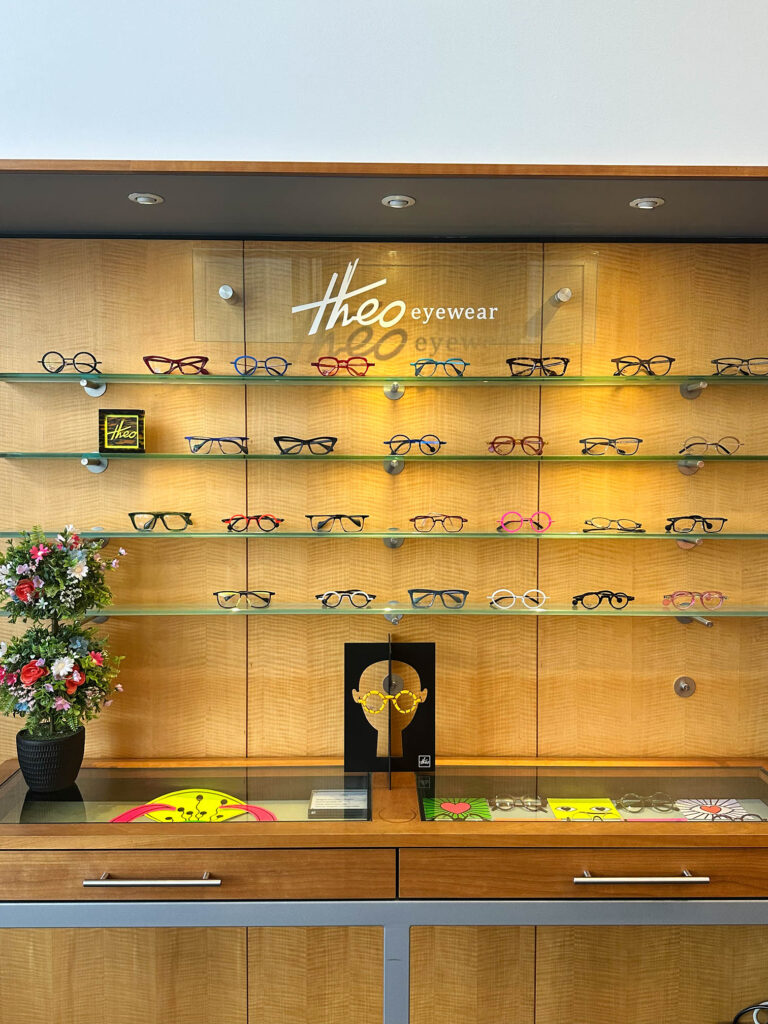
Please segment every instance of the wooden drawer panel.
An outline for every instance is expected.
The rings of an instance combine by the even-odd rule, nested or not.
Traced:
[[[400,876],[399,895],[403,898],[457,899],[528,898],[707,898],[711,897],[768,898],[768,851],[749,849],[726,849],[610,850],[591,848],[557,850],[447,849],[443,850],[409,849],[400,851]],[[574,878],[583,876],[586,870],[595,878],[637,877],[650,878],[682,876],[685,870],[695,877],[709,877],[709,883],[699,884],[682,881],[678,883],[575,883]]]
[[[140,852],[119,851],[0,852],[0,900],[210,900],[239,899],[268,900],[393,898],[395,894],[395,850],[293,850],[231,850]],[[149,880],[200,880],[205,872],[222,881],[220,886],[196,885],[147,886]],[[136,881],[137,885],[83,887],[84,879],[99,879],[106,871],[114,881]]]

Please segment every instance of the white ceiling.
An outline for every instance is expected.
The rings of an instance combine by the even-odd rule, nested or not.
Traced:
[[[385,0],[72,0],[0,0],[0,158],[224,160],[620,164],[768,164],[766,41],[768,37],[767,0]]]

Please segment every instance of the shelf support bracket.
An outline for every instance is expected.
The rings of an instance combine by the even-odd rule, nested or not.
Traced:
[[[679,390],[682,397],[688,400],[694,400],[700,397],[703,390],[707,388],[709,382],[698,380],[700,381],[692,381],[680,385]]]
[[[103,457],[85,456],[80,459],[81,465],[85,467],[90,472],[94,474],[101,474],[107,469],[109,462],[108,458]]]
[[[690,458],[679,459],[677,463],[677,467],[680,473],[686,476],[690,476],[695,475],[698,471],[704,467],[704,461]]]
[[[399,400],[404,396],[405,388],[397,381],[393,381],[389,384],[384,386],[383,391],[387,398],[394,401]]]
[[[693,616],[674,616],[679,623],[686,625],[696,622],[706,627],[710,627],[714,626],[713,621],[702,616],[695,615]]]
[[[390,475],[399,475],[405,467],[405,463],[402,458],[392,457],[383,460],[382,464],[386,473]]]
[[[397,549],[403,546],[406,537],[396,535],[400,532],[395,528],[391,528],[390,532],[394,535],[390,537],[383,538],[384,546],[390,549]]]
[[[107,387],[107,383],[99,383],[86,379],[81,379],[79,382],[86,395],[93,398],[100,397],[106,392]]]
[[[398,625],[401,621],[405,611],[399,607],[398,602],[395,600],[387,603],[387,605],[384,611],[384,617],[386,621],[394,625]]]
[[[686,539],[677,539],[676,543],[679,548],[684,551],[688,551],[693,550],[703,544],[703,538],[697,537],[698,538]]]

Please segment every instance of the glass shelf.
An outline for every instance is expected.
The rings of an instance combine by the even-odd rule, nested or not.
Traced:
[[[495,530],[490,532],[464,531],[454,533],[442,532],[421,533],[413,531],[366,531],[358,533],[331,532],[327,533],[278,530],[267,532],[240,533],[236,532],[168,531],[162,529],[148,532],[134,531],[78,530],[79,536],[86,539],[153,540],[195,539],[298,540],[338,540],[342,539],[405,540],[436,540],[467,539],[490,540],[628,540],[668,540],[692,542],[696,540],[768,540],[768,533],[742,532],[703,534],[682,534],[662,532],[646,532],[642,533],[599,531],[584,533],[580,531],[560,532],[551,530],[538,533],[531,531],[508,532]],[[23,536],[20,531],[0,531],[0,539],[14,539]],[[47,537],[56,536],[58,529],[44,530]]]
[[[386,453],[371,455],[347,454],[332,454],[319,456],[308,454],[293,455],[271,454],[202,454],[149,452],[145,453],[51,452],[0,452],[0,458],[13,459],[58,459],[159,460],[235,461],[310,462],[345,462],[380,463],[393,460],[406,463],[423,462],[429,463],[450,462],[495,462],[501,464],[513,462],[531,464],[550,463],[580,463],[589,464],[616,463],[627,464],[643,462],[660,463],[727,463],[768,461],[768,455],[711,455],[689,456],[669,454],[621,456],[617,455],[592,456],[586,455],[516,456],[502,456],[490,454],[452,455],[393,455]]]
[[[433,772],[416,775],[422,821],[434,822],[491,821],[540,822],[566,821],[666,822],[686,823],[701,822],[768,821],[768,775],[760,767],[583,767],[579,766],[545,767],[523,765],[511,767],[473,766],[439,767]]]
[[[517,377],[488,375],[456,377],[417,377],[404,375],[394,372],[387,376],[352,377],[348,376],[323,377],[319,375],[255,376],[247,377],[235,374],[227,375],[160,375],[144,373],[50,374],[43,372],[0,372],[0,381],[11,383],[65,383],[114,384],[227,385],[282,387],[302,386],[349,387],[384,387],[396,381],[404,387],[474,387],[479,386],[570,387],[591,386],[626,387],[648,386],[652,387],[683,386],[695,383],[753,385],[768,383],[768,375],[758,376],[695,374],[682,375],[618,377],[612,376]]]
[[[105,822],[167,823],[188,822],[256,825],[278,821],[370,820],[370,777],[363,773],[345,773],[341,767],[210,767],[82,768],[73,787],[53,794],[31,794],[18,770],[0,786],[0,824],[67,824]]]
[[[405,603],[391,602],[385,605],[373,605],[361,609],[345,605],[336,609],[324,608],[320,605],[276,604],[261,609],[222,609],[215,604],[204,606],[115,606],[87,613],[87,618],[159,616],[176,617],[199,616],[298,616],[321,615],[329,617],[342,615],[393,616],[403,615],[529,617],[626,617],[649,617],[675,619],[682,617],[705,618],[757,618],[768,617],[768,607],[751,606],[710,611],[703,610],[697,605],[694,609],[669,611],[658,607],[647,607],[631,605],[626,609],[619,610],[603,607],[593,610],[554,605],[535,610],[517,606],[503,612],[486,604],[467,605],[459,610],[440,608],[414,608]],[[7,617],[7,613],[0,611],[0,617]]]

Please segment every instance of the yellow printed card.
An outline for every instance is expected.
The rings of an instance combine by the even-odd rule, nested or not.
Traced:
[[[549,798],[548,802],[550,809],[558,820],[583,821],[590,820],[594,821],[617,820],[624,820],[611,799],[603,798]]]

